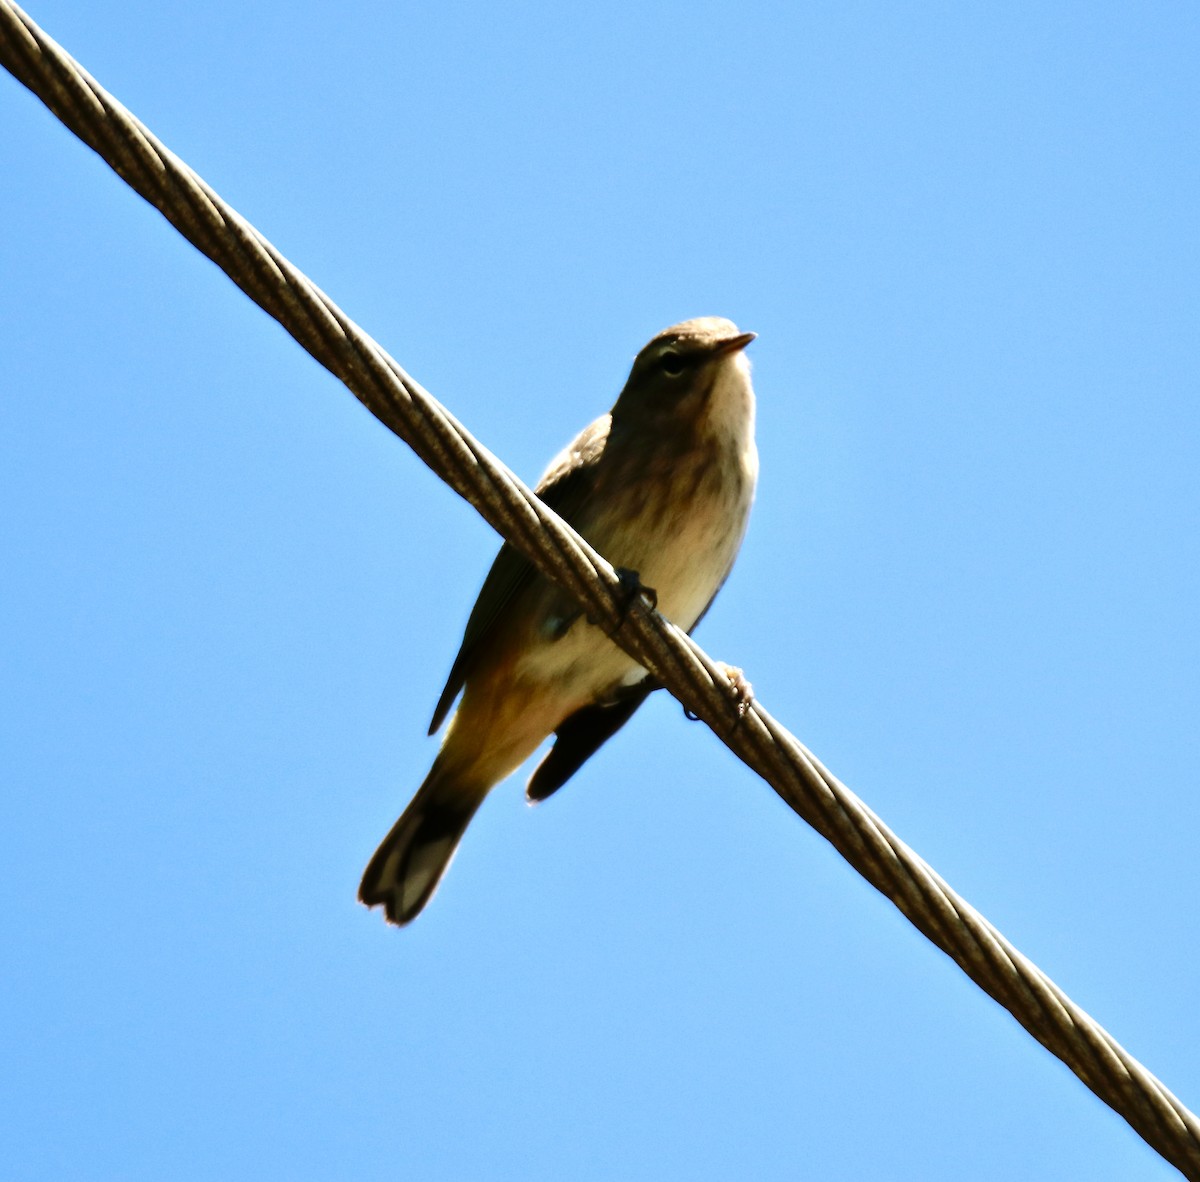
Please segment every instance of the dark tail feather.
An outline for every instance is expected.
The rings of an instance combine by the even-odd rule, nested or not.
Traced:
[[[486,793],[466,793],[457,784],[445,782],[435,765],[414,798],[372,857],[364,873],[357,897],[368,906],[383,905],[388,922],[399,925],[409,923],[428,903],[446,870],[465,830]]]

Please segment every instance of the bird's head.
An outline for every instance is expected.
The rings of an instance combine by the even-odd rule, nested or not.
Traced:
[[[704,317],[683,321],[657,334],[637,355],[627,382],[613,409],[613,422],[660,427],[698,426],[704,421],[722,422],[728,412],[745,413],[744,406],[753,415],[749,363],[742,352],[757,334],[740,331],[732,321],[718,317]]]

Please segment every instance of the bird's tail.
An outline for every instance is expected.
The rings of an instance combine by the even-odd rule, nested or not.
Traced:
[[[367,906],[383,905],[388,922],[399,925],[409,923],[428,903],[450,863],[465,830],[487,792],[465,788],[457,777],[445,773],[439,758],[409,805],[371,858],[361,881],[358,897]]]

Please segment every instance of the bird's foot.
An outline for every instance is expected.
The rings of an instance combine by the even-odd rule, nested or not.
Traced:
[[[741,668],[718,661],[718,665],[722,670],[735,692],[735,707],[739,721],[744,718],[754,699],[753,687]]]
[[[736,714],[735,727],[743,720],[754,698],[753,687],[741,668],[717,660],[716,665],[724,674],[734,691],[735,695],[734,703]],[[695,721],[700,718],[685,706],[684,713],[689,720]]]
[[[631,607],[634,600],[638,595],[644,596],[652,608],[656,609],[658,602],[657,592],[652,588],[642,585],[638,572],[622,567],[615,568],[624,600],[626,612]]]
[[[608,635],[612,636],[622,627],[636,599],[640,596],[644,598],[652,609],[656,609],[658,604],[657,592],[652,588],[642,585],[638,572],[618,566],[615,570],[619,584],[620,612],[617,622]],[[589,617],[589,622],[594,624],[598,622]]]

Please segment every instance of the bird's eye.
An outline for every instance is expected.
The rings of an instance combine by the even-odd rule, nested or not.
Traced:
[[[660,362],[663,372],[669,376],[676,377],[683,373],[685,366],[684,358],[677,352],[673,350],[667,350],[662,354]]]

